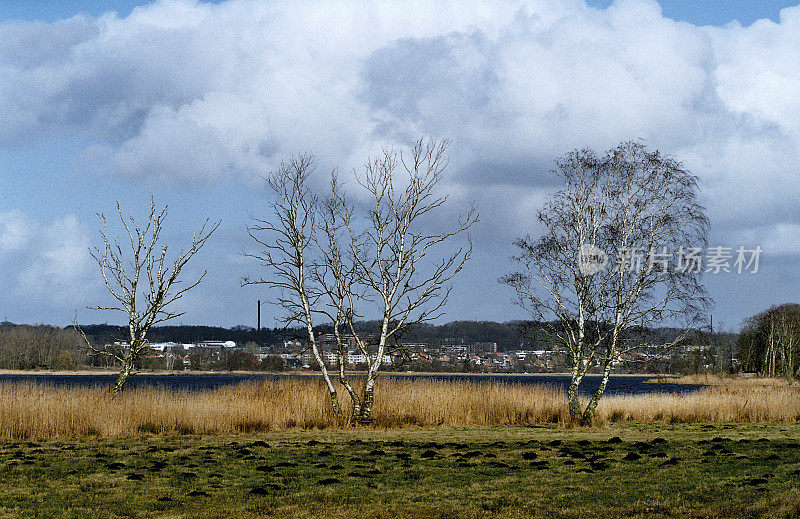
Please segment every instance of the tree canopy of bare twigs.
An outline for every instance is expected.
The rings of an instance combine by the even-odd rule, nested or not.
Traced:
[[[314,162],[309,155],[301,155],[282,165],[269,179],[269,184],[276,197],[273,219],[257,220],[249,228],[250,235],[262,249],[259,253],[249,254],[269,269],[270,276],[243,282],[265,284],[280,291],[279,304],[286,309],[285,322],[301,322],[307,329],[309,344],[329,390],[334,411],[341,416],[337,392],[314,331],[315,319],[324,318],[333,324],[339,380],[352,401],[351,420],[364,423],[371,421],[375,380],[394,340],[409,326],[435,319],[440,316],[450,293],[450,282],[472,255],[471,242],[449,254],[442,254],[441,245],[466,232],[477,219],[477,212],[472,208],[447,232],[430,232],[425,224],[447,200],[437,192],[447,161],[444,154],[449,143],[419,140],[407,154],[386,149],[381,157],[369,161],[358,184],[368,192],[369,209],[362,215],[349,202],[336,174],[331,175],[330,194],[321,201],[306,187]],[[366,379],[360,394],[349,380],[345,371],[350,343],[367,361]],[[381,324],[380,333],[374,339],[358,335],[355,324],[357,317],[378,311]]]
[[[190,247],[170,259],[167,245],[162,243],[163,226],[167,213],[167,205],[159,210],[151,196],[147,221],[142,225],[137,224],[132,215],[126,218],[117,202],[117,211],[123,230],[120,237],[110,236],[105,215],[99,214],[103,246],[94,248],[91,253],[99,267],[106,287],[115,302],[110,306],[96,306],[92,309],[117,311],[125,315],[128,322],[125,336],[109,347],[96,347],[84,336],[85,342],[94,354],[110,356],[120,363],[120,371],[110,391],[114,393],[120,392],[127,380],[134,371],[136,362],[147,348],[146,337],[151,327],[178,317],[185,313],[171,310],[172,305],[200,283],[206,274],[205,270],[198,278],[186,283],[181,276],[183,268],[200,250],[219,226],[219,222],[212,224],[207,219],[197,233],[193,235]]]
[[[605,390],[614,363],[621,355],[640,345],[634,331],[649,324],[668,321],[685,323],[687,331],[700,320],[708,302],[701,280],[702,266],[695,261],[706,245],[708,222],[704,209],[697,200],[698,179],[674,160],[635,142],[626,142],[600,156],[589,150],[573,151],[557,162],[557,172],[565,186],[552,196],[537,214],[545,233],[539,238],[525,237],[514,243],[520,253],[514,258],[521,270],[500,279],[515,289],[518,303],[535,320],[546,325],[553,342],[566,352],[571,361],[571,382],[568,392],[570,414],[574,421],[591,422],[596,407]],[[598,366],[602,375],[601,383],[584,408],[580,402],[579,388],[588,370]]]
[[[243,285],[263,284],[278,291],[277,302],[287,312],[283,319],[286,324],[298,323],[306,328],[310,348],[329,391],[331,404],[336,415],[342,415],[337,392],[332,381],[314,330],[314,321],[323,292],[312,278],[319,243],[316,230],[319,207],[318,199],[308,188],[308,179],[314,170],[314,159],[310,154],[303,154],[283,163],[266,179],[274,197],[272,218],[266,219],[253,218],[253,223],[247,227],[249,235],[262,250],[246,255],[259,261],[270,272],[267,277],[243,279]]]
[[[763,376],[773,377],[779,374],[792,381],[800,374],[800,305],[793,303],[789,303],[770,308],[750,318],[746,321],[738,339],[743,370],[758,372]]]
[[[374,398],[374,383],[391,342],[409,327],[419,323],[431,321],[441,316],[451,290],[450,282],[462,269],[473,253],[471,241],[451,253],[443,253],[441,245],[467,232],[479,217],[474,207],[469,208],[448,231],[432,232],[426,228],[426,219],[434,218],[447,200],[446,196],[439,195],[437,191],[447,165],[446,151],[449,145],[448,141],[418,140],[407,154],[388,150],[367,164],[361,185],[368,193],[371,207],[363,229],[357,230],[350,218],[341,218],[348,230],[350,255],[357,284],[363,287],[369,301],[377,305],[380,312],[380,333],[376,339],[374,351],[368,351],[367,343],[354,332],[355,312],[345,313],[348,323],[359,349],[369,360],[358,420],[362,422],[370,422]]]
[[[347,376],[346,369],[349,360],[348,337],[357,338],[353,325],[356,314],[356,301],[364,296],[358,285],[358,273],[355,261],[350,261],[351,250],[359,248],[358,241],[352,243],[347,241],[350,236],[348,232],[352,227],[354,209],[349,206],[337,174],[333,172],[331,176],[329,196],[319,205],[321,219],[318,228],[318,236],[319,260],[313,271],[313,279],[318,285],[323,295],[319,310],[332,324],[336,345],[336,357],[339,383],[346,389],[351,401],[351,410],[350,421],[358,420],[362,413],[362,400],[357,391]]]

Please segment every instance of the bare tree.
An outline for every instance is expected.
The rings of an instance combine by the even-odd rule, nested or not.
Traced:
[[[336,345],[336,351],[339,382],[346,390],[351,400],[351,422],[361,417],[362,407],[361,399],[346,374],[349,353],[346,338],[348,324],[351,337],[357,338],[352,325],[356,316],[355,301],[363,297],[358,288],[358,271],[352,253],[360,254],[361,245],[357,237],[353,236],[349,244],[347,240],[351,238],[347,230],[352,228],[353,216],[353,209],[348,203],[335,172],[331,175],[330,188],[330,196],[321,203],[319,207],[321,216],[317,243],[320,253],[320,261],[315,267],[313,277],[325,296],[319,310],[332,322]]]
[[[781,348],[781,359],[783,375],[789,382],[793,382],[797,370],[796,365],[795,358],[797,354],[798,344],[800,341],[800,322],[798,322],[798,315],[796,307],[793,312],[788,308],[784,308],[777,320],[777,335]]]
[[[380,331],[373,348],[356,333],[352,300],[348,301],[350,310],[343,314],[358,347],[369,362],[357,420],[365,424],[372,420],[375,380],[384,361],[390,341],[395,340],[405,328],[440,317],[451,290],[449,282],[463,267],[472,254],[471,242],[451,253],[442,255],[441,246],[467,231],[477,219],[477,212],[471,207],[450,231],[434,232],[426,229],[426,220],[434,218],[447,199],[436,192],[447,164],[445,155],[448,141],[416,141],[409,156],[385,149],[382,157],[369,162],[361,184],[368,192],[371,207],[363,231],[357,230],[352,219],[340,212],[341,221],[348,228],[350,256],[353,262],[355,277],[345,283],[358,282],[367,293],[367,300],[379,306]],[[344,202],[337,207],[347,207]]]
[[[314,328],[315,318],[325,317],[332,323],[335,336],[339,383],[346,389],[352,404],[351,420],[366,423],[371,421],[375,381],[387,352],[387,345],[409,326],[438,318],[450,292],[449,281],[460,271],[471,254],[471,245],[439,259],[433,259],[439,245],[466,231],[476,219],[476,212],[471,209],[451,232],[433,233],[425,231],[423,221],[444,204],[447,198],[436,195],[435,190],[446,165],[444,154],[448,144],[418,141],[407,162],[401,154],[386,151],[382,158],[369,162],[362,184],[370,195],[370,210],[366,219],[354,218],[354,209],[348,202],[336,175],[332,175],[330,196],[321,202],[308,189],[307,180],[313,169],[313,160],[308,154],[292,159],[268,179],[278,199],[274,204],[274,220],[257,220],[249,229],[250,236],[263,248],[258,254],[250,254],[270,270],[273,277],[245,280],[244,284],[264,284],[280,290],[279,304],[287,310],[286,323],[299,322],[306,328],[309,344],[330,394],[334,413],[342,415],[335,386],[317,341]],[[356,332],[357,307],[359,303],[378,304],[381,317],[381,331],[374,345]],[[348,340],[354,341],[358,350],[369,361],[366,377],[361,395],[347,377]],[[405,185],[398,188],[396,175],[401,169],[407,176]]]
[[[57,327],[42,325],[33,326],[29,325],[15,325],[3,322],[0,326],[0,369],[32,369],[39,368],[62,369],[70,369],[83,360],[83,347],[80,335],[70,328],[61,329]]]
[[[279,291],[278,304],[286,310],[285,324],[298,323],[306,328],[309,346],[318,365],[330,394],[330,400],[334,412],[337,416],[342,415],[336,389],[331,379],[314,331],[314,316],[323,293],[313,279],[315,249],[317,242],[316,220],[319,200],[308,190],[307,181],[314,168],[312,156],[307,154],[296,157],[281,165],[268,179],[268,183],[276,198],[272,206],[274,211],[274,221],[253,218],[254,223],[248,227],[248,234],[262,248],[259,252],[246,255],[257,260],[271,272],[271,278],[243,279],[243,285],[264,284]]]
[[[161,244],[163,225],[167,212],[167,205],[158,211],[152,196],[147,221],[143,227],[138,225],[132,216],[126,218],[117,202],[117,212],[125,232],[122,240],[109,236],[106,218],[102,213],[98,215],[102,224],[103,247],[94,249],[91,254],[98,264],[106,286],[115,301],[114,306],[96,306],[92,309],[119,311],[127,317],[128,324],[124,337],[111,347],[96,348],[84,335],[85,342],[95,354],[112,357],[120,363],[120,371],[115,382],[109,390],[113,393],[120,392],[135,368],[136,362],[147,347],[146,336],[152,326],[178,317],[186,313],[169,310],[170,305],[181,299],[185,293],[197,286],[206,275],[205,271],[194,281],[184,284],[180,274],[189,261],[205,244],[218,227],[220,222],[210,225],[208,218],[192,238],[191,245],[187,250],[179,252],[172,260],[168,259],[168,246]]]
[[[739,344],[741,349],[743,369],[756,371],[765,376],[772,377],[781,374],[791,381],[798,376],[800,366],[800,305],[791,303],[772,307],[748,319],[739,336]]]
[[[566,351],[571,361],[571,382],[568,390],[569,410],[573,421],[591,422],[597,405],[605,390],[614,363],[621,355],[642,345],[634,332],[652,323],[685,321],[687,330],[697,322],[709,302],[700,281],[702,268],[695,260],[706,244],[708,222],[704,208],[697,202],[697,178],[672,159],[650,151],[638,143],[627,141],[600,157],[590,150],[571,152],[557,162],[557,172],[563,180],[565,186],[552,196],[538,214],[538,220],[544,227],[544,235],[537,239],[527,237],[517,241],[519,271],[500,279],[516,290],[518,304],[546,327],[554,343]],[[596,365],[602,373],[600,384],[584,409],[579,398],[579,388],[588,370]]]

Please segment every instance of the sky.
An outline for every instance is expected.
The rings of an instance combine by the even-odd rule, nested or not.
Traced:
[[[86,308],[110,302],[89,249],[100,244],[98,213],[113,214],[117,200],[126,212],[142,217],[151,196],[169,207],[164,236],[172,251],[186,246],[205,218],[222,221],[218,231],[188,267],[187,278],[209,271],[203,283],[181,300],[179,324],[256,325],[256,300],[276,299],[265,287],[241,287],[241,278],[267,274],[245,254],[256,251],[245,230],[252,217],[268,217],[270,200],[263,178],[294,153],[313,152],[318,166],[314,189],[322,193],[328,171],[336,168],[354,188],[353,176],[384,146],[401,149],[420,137],[448,138],[450,162],[442,189],[450,198],[440,222],[454,221],[462,209],[474,203],[482,216],[472,231],[475,256],[456,280],[443,322],[462,319],[505,321],[525,317],[498,278],[512,270],[513,239],[538,230],[534,214],[552,190],[554,159],[585,146],[601,152],[632,138],[672,156],[700,178],[701,197],[711,220],[710,245],[763,249],[758,273],[707,274],[716,327],[736,329],[743,319],[772,305],[798,300],[800,266],[800,7],[789,2],[566,1],[348,2],[165,1],[1,2],[0,16],[0,320],[25,323],[120,322],[119,316]],[[265,304],[261,323],[274,326],[280,309]]]

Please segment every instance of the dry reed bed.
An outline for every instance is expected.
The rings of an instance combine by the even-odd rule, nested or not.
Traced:
[[[758,384],[733,382],[707,388],[699,391],[683,395],[667,394],[653,394],[638,396],[621,396],[604,399],[598,407],[598,418],[602,421],[615,422],[620,421],[627,422],[706,423],[792,423],[800,421],[800,391],[787,385]]]
[[[322,381],[311,379],[284,379],[245,384],[200,392],[174,391],[150,388],[127,390],[122,395],[112,396],[99,389],[77,388],[57,388],[29,383],[0,385],[0,439],[80,438],[89,436],[128,437],[156,433],[200,434],[229,434],[305,428],[347,427],[336,420],[326,406],[327,396]],[[565,424],[568,416],[564,395],[558,390],[545,386],[527,386],[492,383],[393,380],[385,379],[379,382],[374,413],[376,427],[382,428],[447,426]],[[800,418],[800,391],[790,387],[727,384],[684,395],[658,394],[604,398],[598,408],[598,422],[738,422],[742,423],[797,422]]]
[[[747,377],[732,375],[706,374],[697,374],[693,375],[658,377],[650,380],[654,383],[704,385],[712,386],[721,385],[739,387],[764,387],[779,388],[789,386],[793,384],[797,387],[797,382],[791,383],[784,378],[778,377],[773,378]]]

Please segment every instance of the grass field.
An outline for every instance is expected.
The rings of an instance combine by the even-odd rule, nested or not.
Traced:
[[[672,424],[650,425],[617,424],[589,429],[567,429],[559,427],[487,427],[380,430],[370,429],[278,432],[253,435],[152,435],[136,438],[0,442],[0,517],[388,517],[711,517],[797,517],[800,512],[800,428],[796,425]]]

